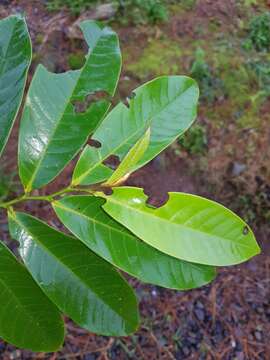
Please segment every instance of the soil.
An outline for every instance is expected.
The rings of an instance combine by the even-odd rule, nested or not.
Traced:
[[[0,341],[0,359],[80,359],[84,360],[105,359],[145,359],[149,360],[165,359],[270,360],[270,291],[269,224],[265,214],[270,209],[270,177],[269,164],[270,152],[269,99],[266,99],[256,114],[260,125],[239,127],[232,114],[230,98],[221,96],[209,105],[201,103],[198,120],[207,130],[208,141],[206,153],[191,154],[180,146],[177,142],[148,165],[130,177],[127,184],[143,187],[148,195],[152,204],[159,206],[166,201],[168,191],[182,191],[202,195],[221,202],[249,220],[263,249],[262,254],[243,265],[219,270],[217,278],[213,283],[200,289],[187,292],[171,291],[140,283],[136,280],[129,278],[139,298],[142,324],[138,332],[127,338],[109,338],[97,336],[81,329],[66,318],[67,334],[63,350],[50,354],[37,354],[22,350]],[[124,56],[124,66],[116,99],[124,99],[137,85],[153,76],[174,71],[174,63],[179,61],[177,70],[187,73],[197,44],[209,52],[213,50],[212,43],[225,39],[234,43],[242,37],[239,21],[246,21],[254,13],[267,8],[267,2],[245,9],[242,1],[199,0],[192,10],[185,10],[179,5],[174,5],[170,21],[161,26],[121,26],[117,23],[112,24],[119,33],[123,52],[128,54]],[[68,38],[69,28],[76,19],[66,11],[51,13],[45,8],[45,1],[17,0],[11,1],[0,1],[0,18],[19,11],[25,12],[34,46],[34,61],[31,68],[31,75],[40,60],[52,71],[61,72],[68,69],[68,54],[86,49],[80,40]],[[147,58],[147,48],[154,42],[156,47],[166,42],[172,47],[178,46],[182,49],[181,59],[170,53],[161,69],[159,60],[155,74],[137,71],[136,64]],[[23,206],[26,210],[55,226],[60,226],[48,205],[41,202]],[[15,169],[18,123],[13,130],[4,158],[6,169]],[[47,192],[56,191],[65,185],[74,165],[74,161],[65,171],[63,175],[47,187]],[[7,227],[2,213],[0,219],[1,236],[15,249],[16,245],[8,239]],[[248,103],[244,111],[250,111]]]

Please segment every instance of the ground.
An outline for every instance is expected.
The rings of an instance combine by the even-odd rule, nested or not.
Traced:
[[[252,16],[267,11],[270,4],[266,1],[201,0],[190,2],[189,6],[178,4],[171,5],[169,21],[160,25],[124,26],[113,20],[111,26],[119,32],[124,58],[124,62],[117,99],[123,99],[139,84],[155,76],[163,74],[195,74],[202,90],[196,131],[190,132],[185,140],[178,141],[146,167],[131,176],[127,183],[143,187],[153,203],[159,205],[165,200],[168,191],[183,191],[199,194],[221,202],[245,218],[253,228],[262,247],[262,254],[245,264],[220,270],[217,278],[213,283],[198,290],[186,292],[177,292],[142,284],[133,279],[128,279],[135,287],[140,303],[142,325],[138,332],[131,337],[119,339],[99,337],[82,330],[67,319],[67,335],[64,349],[55,354],[35,354],[17,349],[0,341],[0,359],[82,359],[86,360],[101,359],[232,359],[243,360],[270,359],[270,260],[269,256],[270,182],[270,126],[269,73],[264,76],[262,70],[270,67],[270,55],[245,48],[248,24]],[[70,37],[72,25],[76,19],[65,11],[51,13],[46,9],[45,1],[19,0],[15,1],[0,1],[0,18],[17,11],[25,12],[34,44],[34,62],[31,68],[31,75],[39,61],[53,71],[60,72],[72,67],[80,66],[83,60],[84,45],[80,39]],[[14,130],[2,164],[5,169],[15,169],[17,125]],[[27,210],[56,225],[46,204],[40,203],[38,207],[29,203]],[[50,190],[60,188],[66,180],[65,176],[49,185]],[[1,214],[0,224],[2,235],[7,240],[6,225]],[[20,191],[15,181],[13,192]],[[64,174],[70,174],[72,163]],[[200,63],[204,71],[202,77]]]

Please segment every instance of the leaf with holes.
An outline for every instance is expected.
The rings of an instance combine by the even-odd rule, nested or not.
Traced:
[[[215,269],[209,266],[189,263],[167,255],[150,246],[139,239],[125,228],[108,216],[101,207],[104,203],[104,199],[98,198],[91,196],[70,196],[54,202],[53,207],[58,217],[67,228],[88,247],[103,258],[119,268],[145,282],[176,289],[185,290],[201,286],[211,281],[215,276]]]
[[[170,193],[167,203],[159,208],[150,207],[142,188],[118,187],[134,171],[149,162],[190,127],[196,116],[199,91],[195,80],[185,76],[162,76],[152,80],[134,90],[125,103],[120,102],[107,114],[114,95],[121,67],[121,55],[117,35],[109,28],[93,21],[85,20],[80,26],[89,48],[84,64],[79,70],[62,73],[51,73],[42,65],[38,66],[30,85],[20,123],[18,153],[19,175],[24,187],[23,193],[13,198],[7,194],[1,198],[0,208],[9,214],[9,232],[19,243],[18,251],[26,267],[17,261],[4,245],[0,243],[0,337],[20,347],[38,351],[53,351],[58,349],[63,341],[64,329],[59,310],[89,331],[104,335],[125,336],[136,330],[138,323],[137,301],[133,291],[121,275],[119,269],[145,282],[173,289],[185,290],[208,284],[215,276],[215,266],[238,264],[258,254],[260,250],[249,226],[232,212],[215,202],[190,194]],[[31,45],[24,20],[19,16],[12,16],[0,22],[0,154],[4,147],[20,104],[31,55]],[[30,210],[31,206],[24,203],[33,200],[46,202],[52,205],[59,219],[75,237],[60,232],[32,216],[17,212],[16,207]],[[80,151],[82,151],[70,180],[65,174],[58,184],[68,184],[54,192],[45,189],[37,190],[53,180]],[[56,223],[46,205],[43,212],[50,223]]]
[[[30,349],[34,351],[50,352],[58,350],[62,345],[64,338],[64,325],[57,308],[44,294],[35,282],[22,264],[20,264],[14,256],[4,244],[0,242],[0,337],[18,347]]]
[[[132,171],[142,166],[151,160],[182,134],[190,127],[196,116],[196,110],[199,92],[198,87],[195,81],[185,76],[164,76],[155,79],[145,84],[134,90],[133,95],[129,100],[129,108],[122,103],[120,103],[109,113],[93,135],[93,139],[97,141],[101,144],[101,148],[96,148],[88,146],[82,154],[75,168],[72,181],[72,185],[89,185],[95,183],[98,173],[103,182],[105,175],[105,167],[103,163],[109,156],[114,155],[119,156],[120,161],[144,134],[149,127],[150,129],[150,139],[148,147],[140,160],[133,167]],[[109,170],[107,175],[111,177],[111,171]]]
[[[110,98],[114,93],[118,81],[121,65],[121,57],[117,35],[109,27],[103,27],[92,21],[85,21],[81,23],[81,28],[91,50],[86,57],[85,64],[81,70],[57,74],[51,73],[41,65],[39,65],[34,76],[26,99],[26,103],[22,117],[19,136],[19,171],[20,177],[27,192],[45,185],[55,178],[58,174],[78,152],[103,118],[110,105]]]
[[[122,182],[123,181],[128,177],[130,173],[140,160],[143,156],[149,145],[150,137],[150,130],[149,128],[139,141],[131,148],[120,164],[110,177],[104,184],[106,186],[115,186]]]
[[[251,230],[245,222],[232,212],[216,202],[194,195],[182,193],[169,193],[169,199],[166,204],[156,209],[149,207],[146,203],[147,197],[141,188],[122,187],[114,189],[113,194],[104,196],[107,202],[103,205],[104,210],[117,221],[126,227],[142,240],[161,251],[177,258],[192,262],[216,266],[223,266],[237,264],[245,261],[260,252],[259,247]]]
[[[28,71],[31,60],[32,53],[31,48],[31,43],[25,20],[19,15],[13,15],[0,21],[0,155],[4,149],[22,100],[24,90]]]
[[[19,252],[25,264],[35,280],[51,300],[66,314],[81,326],[92,332],[104,335],[117,336],[124,336],[136,330],[138,323],[137,303],[133,292],[126,282],[111,265],[92,252],[78,240],[57,231],[32,216],[22,213],[9,214],[9,224],[12,237],[20,243]]]

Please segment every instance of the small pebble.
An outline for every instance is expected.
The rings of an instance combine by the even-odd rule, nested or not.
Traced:
[[[198,320],[203,321],[205,320],[205,314],[203,310],[201,309],[195,309],[195,316],[196,316]]]
[[[261,341],[262,339],[262,335],[260,331],[255,331],[254,335],[256,339],[256,340]]]

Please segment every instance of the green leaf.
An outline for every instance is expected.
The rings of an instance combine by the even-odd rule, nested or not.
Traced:
[[[18,347],[28,349],[35,351],[49,352],[58,350],[62,345],[64,338],[64,325],[57,308],[50,301],[34,281],[23,265],[18,262],[15,257],[4,244],[0,242],[0,337]]]
[[[0,104],[0,155],[4,149],[14,122],[21,103],[25,86],[28,70],[31,60],[32,51],[31,50],[31,42],[25,21],[20,15],[12,15],[0,21]]]
[[[104,181],[110,177],[113,173],[112,169],[102,164],[103,160],[99,155],[98,149],[95,149],[88,145],[86,145],[77,163],[73,174],[72,183],[74,186],[79,184],[83,185],[87,185],[96,184]],[[86,175],[84,178],[84,173]],[[88,172],[89,169],[89,174]]]
[[[20,242],[19,252],[25,264],[35,280],[51,300],[66,314],[78,324],[92,332],[104,335],[117,336],[124,336],[136,330],[138,323],[137,301],[131,288],[118,272],[108,263],[92,252],[78,240],[57,231],[32,216],[22,213],[17,213],[9,217],[10,227],[13,237]]]
[[[142,157],[146,150],[149,144],[150,138],[150,130],[149,128],[146,132],[130,150],[124,158],[120,164],[111,176],[106,182],[104,185],[109,186],[114,186],[126,178],[137,164]]]
[[[113,194],[108,196],[104,195],[106,202],[103,207],[108,214],[131,231],[145,242],[165,253],[180,259],[192,262],[217,266],[231,265],[240,263],[259,253],[260,249],[251,230],[245,222],[232,212],[221,205],[217,203],[198,196],[182,193],[169,193],[169,199],[166,204],[156,209],[146,205],[147,196],[143,193],[143,189],[127,187],[114,188]]]
[[[19,137],[19,171],[20,177],[27,192],[45,185],[56,177],[59,173],[79,151],[89,136],[95,129],[106,113],[110,106],[110,97],[114,94],[116,85],[118,81],[121,65],[121,57],[117,35],[107,27],[102,27],[91,21],[86,21],[81,24],[81,28],[91,49],[86,58],[86,62],[82,69],[59,74],[50,73],[41,64],[37,69],[33,79],[26,99],[26,103],[21,122]]]
[[[103,162],[111,155],[117,155],[121,160],[143,135],[150,126],[150,140],[149,145],[143,156],[133,169],[134,170],[142,166],[152,159],[188,129],[196,117],[196,109],[199,92],[198,87],[195,81],[185,76],[164,76],[155,79],[134,90],[132,98],[129,101],[129,108],[122,103],[120,103],[109,113],[93,135],[93,139],[101,143],[101,148],[96,148],[88,146],[82,154],[75,168],[72,181],[72,185],[89,185],[94,183],[97,171],[101,166],[104,171]]]
[[[91,196],[70,196],[54,202],[53,207],[58,217],[69,230],[92,250],[111,263],[119,268],[143,281],[170,288],[184,290],[201,286],[211,281],[215,276],[215,269],[211,267],[202,265],[194,264],[179,260],[163,253],[159,251],[140,240],[125,228],[116,222],[103,211],[101,207],[104,203],[104,199],[98,198]]]

